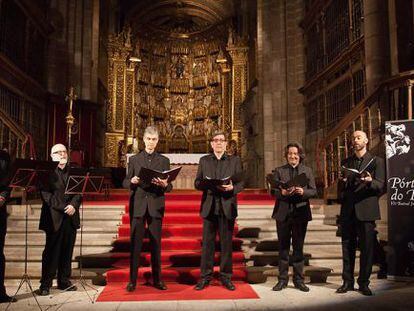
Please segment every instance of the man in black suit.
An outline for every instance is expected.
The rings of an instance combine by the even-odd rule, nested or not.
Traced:
[[[285,183],[291,180],[300,174],[304,173],[308,180],[306,186],[293,186],[287,189],[280,187],[275,188],[276,201],[272,216],[276,221],[277,232],[279,243],[279,278],[278,282],[273,288],[274,291],[279,291],[286,287],[288,283],[288,278],[290,241],[292,240],[293,254],[292,258],[293,266],[293,280],[295,288],[308,293],[309,289],[304,283],[304,277],[303,273],[304,263],[303,247],[308,223],[312,218],[309,199],[317,194],[314,177],[311,168],[302,164],[304,157],[303,147],[298,143],[289,143],[285,149],[285,156],[288,163],[286,165],[276,168],[274,172],[274,180],[276,184]]]
[[[227,140],[224,132],[217,132],[212,135],[211,144],[214,153],[201,157],[195,181],[195,188],[199,190],[203,191],[200,214],[203,219],[203,232],[201,266],[201,279],[195,287],[196,290],[201,290],[208,286],[213,276],[215,245],[215,238],[218,231],[219,235],[221,251],[220,256],[220,276],[222,284],[229,290],[235,290],[235,285],[231,282],[232,270],[232,240],[235,221],[237,214],[237,199],[236,195],[243,190],[243,183],[241,180],[242,170],[241,159],[237,156],[226,154],[226,150]],[[229,176],[233,178],[229,184],[220,186],[212,186],[204,182],[206,178],[221,179]]]
[[[66,185],[69,174],[69,168],[67,167],[68,157],[67,150],[65,146],[61,144],[55,144],[51,150],[52,161],[59,162],[56,169],[49,176],[48,183],[42,186],[40,193],[42,200],[42,205],[39,228],[46,233],[46,241],[45,248],[42,255],[42,274],[38,294],[42,296],[49,295],[53,280],[57,272],[57,281],[59,289],[73,291],[77,290],[76,286],[72,285],[70,280],[71,274],[71,267],[73,251],[76,238],[77,229],[80,228],[79,208],[81,203],[81,195],[69,195],[65,194]]]
[[[359,285],[359,291],[364,295],[371,296],[372,292],[369,287],[369,280],[372,270],[375,236],[375,220],[380,219],[380,214],[378,198],[384,192],[385,176],[384,160],[379,157],[373,157],[367,150],[368,139],[366,133],[362,131],[355,131],[352,135],[352,142],[354,154],[342,161],[342,166],[346,168],[355,169],[364,173],[356,174],[344,169],[343,175],[338,184],[338,196],[341,203],[340,222],[342,230],[343,273],[342,272],[343,285],[337,289],[337,293],[346,293],[347,291],[354,290],[354,275],[355,257],[357,242],[357,238],[359,241],[360,255],[360,268],[359,277],[357,281]]]
[[[7,230],[7,208],[6,204],[8,199],[10,195],[9,181],[10,163],[10,156],[6,150],[0,150],[0,303],[9,302],[13,302],[18,301],[13,297],[8,296],[4,285],[5,269],[5,259],[4,252],[5,238]]]
[[[151,262],[153,282],[154,287],[161,290],[165,290],[168,288],[161,279],[161,240],[162,220],[164,215],[165,205],[165,192],[172,191],[172,185],[165,179],[155,179],[149,184],[142,182],[138,176],[142,167],[148,168],[160,171],[165,171],[170,169],[170,162],[168,158],[156,152],[155,149],[159,140],[159,135],[158,130],[154,127],[150,126],[145,129],[143,137],[145,145],[145,150],[129,158],[128,171],[123,183],[123,187],[130,189],[130,201],[129,205],[131,244],[130,271],[130,280],[127,286],[127,291],[131,292],[135,290],[137,280],[140,254],[142,248],[145,231],[145,224],[147,224],[149,236],[151,252]]]

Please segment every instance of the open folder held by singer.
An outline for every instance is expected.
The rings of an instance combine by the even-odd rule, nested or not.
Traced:
[[[177,177],[182,167],[181,166],[170,170],[162,171],[155,170],[144,167],[141,167],[140,171],[138,175],[138,176],[144,183],[151,184],[152,180],[157,178],[164,179],[168,179],[167,182],[169,183],[175,180]]]

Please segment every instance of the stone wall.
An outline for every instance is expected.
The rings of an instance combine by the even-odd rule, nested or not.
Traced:
[[[248,145],[246,149],[255,151],[257,157],[250,160],[256,163],[250,163],[247,172],[248,177],[257,175],[257,179],[249,180],[248,187],[264,187],[264,175],[269,173],[276,167],[285,163],[283,148],[289,141],[298,141],[302,143],[305,131],[303,99],[298,89],[303,86],[304,78],[304,59],[303,34],[299,24],[303,16],[303,1],[299,0],[284,1],[280,0],[258,0],[257,5],[257,50],[256,54],[258,87],[257,91],[248,96],[244,105],[246,126],[251,125],[251,129],[246,139]],[[249,137],[253,138],[249,144]]]

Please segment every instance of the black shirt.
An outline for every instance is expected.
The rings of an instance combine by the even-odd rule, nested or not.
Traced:
[[[358,170],[360,170],[362,162],[363,162],[364,158],[365,157],[362,157],[358,158],[355,154],[354,157],[354,168]]]
[[[144,151],[144,156],[148,169],[151,165],[152,160],[153,161],[155,154],[155,152],[149,153],[144,150],[143,153]]]
[[[290,165],[289,166],[290,178],[291,180],[297,176],[298,174],[298,165],[297,165],[294,167]]]
[[[66,185],[68,177],[68,169],[66,164],[65,167],[62,169],[58,167],[56,168],[56,172],[59,177],[65,186],[66,188]]]
[[[214,174],[215,172],[215,176],[211,176],[211,178],[213,178],[218,179],[228,177],[226,176],[222,176],[222,172],[224,171],[225,165],[225,161],[228,157],[226,153],[225,152],[219,160],[213,152],[212,157],[214,161],[215,169]],[[222,206],[220,198],[220,193],[216,191],[214,193],[214,202],[213,200],[214,208],[214,215],[218,215],[222,214]]]

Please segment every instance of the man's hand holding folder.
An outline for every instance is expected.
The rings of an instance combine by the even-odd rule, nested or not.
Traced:
[[[349,168],[344,166],[341,167],[342,171],[341,173],[343,176],[342,178],[345,182],[349,176],[356,175],[362,181],[367,183],[372,181],[372,177],[371,174],[368,170],[368,169],[373,162],[375,158],[374,156],[362,169],[358,170],[353,168]]]
[[[291,180],[287,182],[275,181],[274,179],[271,184],[273,188],[278,188],[281,190],[281,194],[284,196],[301,195],[303,195],[304,192],[303,187],[304,187],[308,184],[309,180],[305,173],[303,173],[298,175]]]
[[[141,181],[147,184],[153,184],[164,188],[167,187],[168,183],[170,183],[175,180],[179,173],[181,169],[181,167],[179,167],[169,170],[161,172],[161,171],[149,169],[149,168],[142,167],[139,173],[137,178],[139,183]],[[132,183],[132,178],[131,181]]]
[[[241,181],[243,177],[241,172],[232,176],[228,176],[224,178],[218,179],[212,178],[208,176],[207,176],[201,181],[204,186],[211,189],[217,189],[224,192],[232,191],[234,188],[233,184]]]

